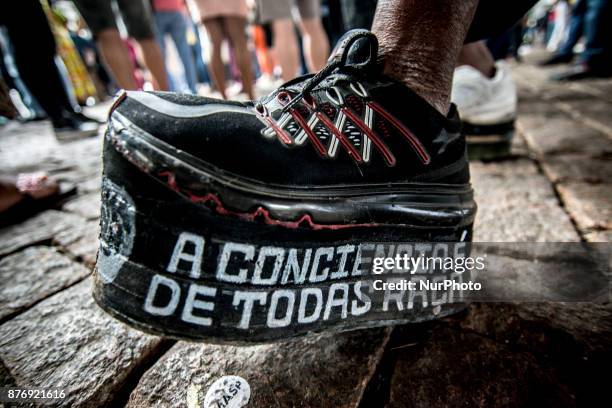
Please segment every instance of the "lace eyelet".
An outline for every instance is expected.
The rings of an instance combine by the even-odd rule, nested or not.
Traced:
[[[256,109],[257,113],[264,117],[268,116],[268,111],[266,107],[262,104],[258,104],[255,107],[255,111]]]
[[[288,92],[284,91],[282,91],[278,93],[276,98],[283,106],[288,104],[291,100],[291,96]]]

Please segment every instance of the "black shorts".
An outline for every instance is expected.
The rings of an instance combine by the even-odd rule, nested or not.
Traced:
[[[538,0],[480,0],[474,19],[469,30],[466,42],[471,42],[479,40],[492,38],[504,33],[508,30],[527,13],[527,12]],[[346,30],[358,28],[370,29],[373,20],[377,2],[376,0],[341,0],[343,19]]]
[[[115,3],[128,32],[129,36],[137,40],[144,39],[151,39],[155,38],[154,24],[149,0],[73,0],[83,18],[91,30],[94,37],[102,31],[108,29],[117,29],[116,17],[113,7],[113,3]]]
[[[502,34],[508,30],[528,12],[530,8],[536,4],[538,0],[508,0],[504,1],[496,0],[480,0],[466,39],[466,43],[495,37]]]

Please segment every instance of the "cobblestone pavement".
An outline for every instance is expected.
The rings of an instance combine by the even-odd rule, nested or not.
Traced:
[[[78,196],[19,225],[0,230],[0,377],[4,384],[68,389],[62,406],[201,406],[203,395],[216,378],[236,373],[247,379],[252,389],[251,406],[358,407],[380,406],[384,400],[391,407],[420,406],[451,406],[584,405],[609,399],[609,369],[612,365],[612,306],[608,304],[483,304],[470,306],[464,314],[432,323],[331,335],[320,335],[280,344],[239,347],[169,341],[137,332],[105,315],[90,299],[90,275],[97,248],[101,137],[59,145],[46,122],[7,126],[0,130],[0,174],[42,169],[61,180],[78,184]],[[472,163],[473,181],[479,205],[475,241],[610,241],[612,234],[612,80],[598,80],[562,86],[546,82],[547,71],[521,64],[514,72],[520,88],[519,133],[514,146],[515,157],[498,163]],[[93,113],[104,115],[104,106]]]

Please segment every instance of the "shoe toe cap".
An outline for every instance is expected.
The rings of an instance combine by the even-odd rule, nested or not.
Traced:
[[[263,125],[258,121],[252,109],[244,103],[220,100],[199,96],[178,94],[166,92],[147,92],[127,91],[120,95],[111,110],[111,121],[115,118],[124,123],[128,123],[135,126],[156,138],[177,148],[192,153],[197,156],[201,153],[210,152],[213,145],[219,142],[230,143],[238,137],[245,137],[253,131],[258,132]]]

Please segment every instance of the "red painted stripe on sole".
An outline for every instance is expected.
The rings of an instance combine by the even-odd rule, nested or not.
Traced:
[[[200,195],[180,188],[177,183],[175,175],[171,171],[158,172],[158,176],[166,178],[166,184],[174,191],[184,195],[194,203],[203,203],[210,202],[214,204],[214,211],[218,214],[226,216],[233,216],[243,220],[253,222],[259,218],[267,225],[278,226],[295,229],[306,226],[314,230],[337,230],[350,228],[369,227],[375,227],[380,225],[376,223],[336,224],[324,224],[316,223],[312,218],[310,214],[303,214],[297,221],[280,220],[273,217],[267,209],[261,206],[251,212],[240,212],[228,209],[224,205],[218,195],[211,193]]]

